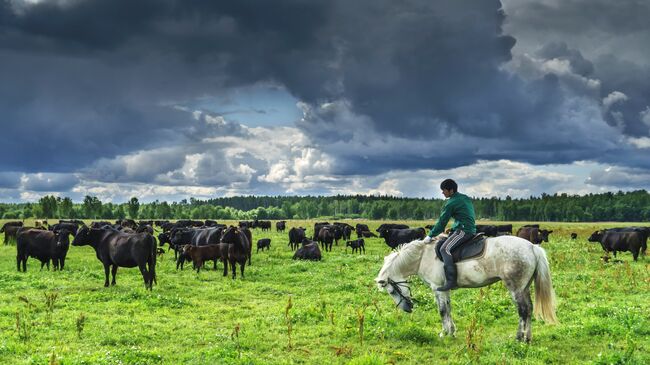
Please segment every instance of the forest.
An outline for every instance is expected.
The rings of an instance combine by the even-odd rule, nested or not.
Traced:
[[[436,219],[444,203],[444,199],[405,198],[401,197],[368,195],[306,196],[244,196],[224,197],[202,200],[192,198],[176,202],[156,201],[142,204],[136,196],[123,203],[103,202],[95,196],[86,196],[81,203],[73,202],[70,198],[46,195],[34,203],[0,203],[0,215],[3,219],[54,218],[66,219],[71,218],[104,219],[132,218],[137,219],[285,219],[342,218],[385,219],[408,219],[417,220]],[[473,199],[477,219],[505,221],[560,221],[564,222],[595,221],[620,221],[635,222],[650,221],[650,194],[646,190],[610,192],[584,195],[546,194],[526,198],[496,197]]]

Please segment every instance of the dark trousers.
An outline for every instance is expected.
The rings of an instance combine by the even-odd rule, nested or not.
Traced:
[[[447,265],[454,264],[451,251],[471,239],[473,235],[466,234],[463,230],[458,230],[452,232],[448,237],[442,244],[440,251],[443,261]]]

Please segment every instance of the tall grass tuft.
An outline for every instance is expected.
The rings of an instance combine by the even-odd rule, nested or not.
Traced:
[[[80,340],[82,335],[86,320],[86,316],[82,313],[80,313],[76,320],[76,328],[77,336]]]
[[[49,293],[44,293],[45,299],[45,303],[46,319],[48,324],[52,324],[52,314],[54,310],[55,304],[56,301],[58,297],[58,293],[56,292],[53,292]]]
[[[479,296],[475,304],[475,309],[472,314],[465,338],[465,341],[467,353],[472,363],[478,363],[479,361],[482,350],[483,340],[484,332],[483,334],[484,327],[480,322],[480,313],[482,313],[484,309],[483,303],[486,294],[483,288],[480,288]]]
[[[238,357],[241,358],[241,347],[239,337],[240,329],[241,327],[239,323],[238,322],[236,326],[235,326],[231,335],[231,339],[235,342],[235,345],[237,349],[238,353]]]
[[[292,319],[290,313],[291,308],[293,307],[291,294],[289,296],[288,301],[285,310],[285,321],[287,326],[288,342],[288,349],[292,349]]]
[[[26,304],[22,311],[16,311],[15,315],[16,319],[16,329],[19,337],[23,342],[27,342],[30,340],[33,327],[34,327],[34,322],[32,316],[32,310],[34,306],[29,300],[29,299],[21,295],[18,299]]]

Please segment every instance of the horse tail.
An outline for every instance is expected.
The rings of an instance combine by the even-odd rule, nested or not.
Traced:
[[[534,313],[536,318],[540,318],[549,323],[554,324],[558,322],[555,311],[556,308],[555,295],[553,288],[548,261],[544,249],[537,245],[533,245],[534,253],[537,259],[537,263],[535,277],[535,298]]]

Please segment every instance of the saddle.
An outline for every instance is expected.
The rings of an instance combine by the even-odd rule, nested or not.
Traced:
[[[483,255],[485,248],[486,236],[484,236],[484,233],[477,233],[468,241],[455,248],[451,251],[453,260],[455,262],[471,259]],[[438,259],[442,261],[442,257],[440,253],[440,249],[444,240],[441,240],[436,246],[436,255]]]

